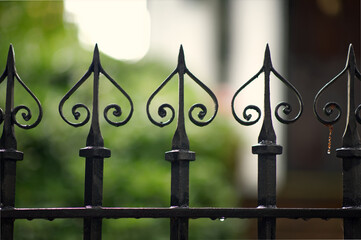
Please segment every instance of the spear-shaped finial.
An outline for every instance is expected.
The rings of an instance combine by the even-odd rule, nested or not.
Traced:
[[[126,97],[129,102],[130,106],[130,111],[127,117],[123,120],[117,122],[109,119],[108,116],[108,111],[113,110],[113,114],[116,118],[122,116],[122,112],[121,107],[117,104],[111,104],[105,107],[104,112],[104,117],[106,121],[110,124],[114,126],[121,126],[125,124],[129,121],[132,116],[133,110],[133,102],[129,96],[122,88],[103,68],[100,62],[100,56],[98,46],[98,44],[95,44],[92,61],[87,72],[83,76],[66,94],[60,102],[59,107],[59,112],[63,120],[70,125],[75,127],[79,127],[85,125],[89,121],[90,117],[90,112],[89,108],[85,105],[81,103],[76,104],[72,108],[72,113],[76,121],[81,118],[81,113],[77,110],[82,108],[86,111],[86,115],[84,120],[78,123],[73,123],[66,119],[63,113],[63,108],[64,104],[70,97],[91,75],[93,73],[94,77],[93,86],[93,103],[92,122],[92,126],[94,126],[94,130],[98,133],[99,117],[99,103],[99,74],[101,73]],[[88,143],[91,145],[97,145],[97,143]],[[102,145],[101,140],[99,145]]]
[[[13,66],[15,66],[15,54],[14,49],[12,44],[11,43],[9,49],[8,53],[8,57],[7,61],[8,65],[9,63]]]
[[[355,111],[355,88],[354,84],[356,71],[358,71],[356,67],[356,60],[354,50],[352,44],[349,45],[347,60],[346,63],[346,67],[344,67],[348,69],[348,74],[347,97],[347,115],[346,126],[345,131],[343,137],[343,147],[361,147],[361,142],[360,137],[357,130],[357,127]]]
[[[184,53],[182,45],[180,47],[178,58],[178,62],[177,66],[179,78],[179,96],[178,117],[177,128],[173,138],[172,144],[172,148],[173,150],[180,149],[185,150],[189,150],[189,141],[186,132],[185,128],[184,109],[184,74],[186,73],[187,69],[185,63]]]
[[[21,128],[26,129],[32,128],[38,125],[42,117],[42,109],[39,101],[35,96],[20,78],[16,71],[15,64],[15,55],[13,46],[10,44],[5,71],[0,77],[0,83],[7,78],[6,87],[5,113],[0,109],[1,120],[4,121],[2,134],[0,138],[0,168],[1,174],[0,205],[4,208],[15,206],[15,196],[16,174],[16,161],[23,160],[23,153],[17,150],[17,143],[15,135],[14,126],[15,124]],[[14,84],[17,80],[23,88],[28,92],[35,101],[39,109],[39,113],[37,119],[32,125],[20,124],[16,118],[17,113],[22,109],[22,113],[21,115],[24,121],[29,121],[32,117],[30,109],[24,105],[14,107]],[[1,227],[2,231],[0,235],[0,239],[12,239],[14,224],[14,219],[4,219],[1,223]]]
[[[6,68],[4,72],[0,77],[0,84],[6,77],[7,79],[6,102],[5,107],[4,126],[6,125],[12,128],[14,124],[21,128],[25,129],[29,129],[34,127],[38,125],[42,118],[42,110],[40,102],[37,98],[26,85],[21,79],[16,70],[15,63],[15,53],[14,48],[12,44],[10,44],[7,60]],[[23,124],[18,121],[16,117],[17,113],[21,110],[23,111],[21,115],[24,121],[28,121],[32,119],[32,114],[30,109],[26,106],[22,105],[14,107],[14,87],[15,81],[18,81],[21,85],[29,94],[33,98],[36,103],[38,107],[39,113],[38,111],[38,116],[34,123],[29,125],[27,124]]]
[[[279,109],[282,109],[283,115],[290,115],[292,112],[292,108],[290,104],[286,102],[282,102],[278,104],[275,108],[275,116],[279,122],[287,124],[294,122],[300,117],[303,111],[303,102],[301,96],[295,87],[288,81],[277,72],[273,67],[271,59],[270,49],[268,43],[265,48],[264,59],[263,64],[261,69],[251,78],[236,91],[232,99],[231,105],[232,109],[232,113],[234,117],[240,124],[248,126],[254,124],[258,122],[261,116],[261,110],[258,106],[254,105],[249,105],[244,108],[242,116],[246,120],[244,120],[238,116],[235,110],[235,101],[240,92],[260,76],[260,74],[264,73],[265,90],[264,93],[264,120],[262,128],[259,137],[259,142],[267,142],[276,143],[276,136],[272,124],[271,108],[270,99],[270,74],[272,73],[283,83],[291,90],[293,91],[296,96],[299,103],[299,110],[296,116],[287,118],[282,117],[279,113]],[[253,111],[257,113],[256,117],[253,117],[252,112]]]
[[[94,48],[93,55],[93,62],[98,62],[98,63],[100,62],[100,58],[99,53],[98,44],[96,43]]]
[[[267,69],[271,69],[273,68],[272,64],[270,50],[269,45],[267,42],[264,56],[264,67]]]
[[[96,43],[94,50],[93,57],[93,61],[90,67],[93,72],[94,76],[93,83],[93,103],[92,118],[90,130],[87,140],[87,146],[98,146],[103,147],[104,145],[103,137],[102,137],[99,124],[99,82],[100,68],[101,70],[99,55],[98,45]]]
[[[5,71],[7,76],[6,97],[5,110],[3,132],[0,141],[2,149],[17,149],[17,144],[14,129],[14,125],[12,119],[12,114],[14,106],[14,81],[16,73],[15,72],[15,58],[14,49],[11,43],[10,45],[8,53],[6,69]]]
[[[270,95],[270,74],[273,69],[272,65],[270,51],[268,43],[266,46],[264,58],[264,66],[263,64],[265,78],[264,83],[265,87],[264,98],[264,119],[261,131],[260,132],[258,139],[259,142],[269,142],[276,143],[276,135],[273,127],[272,120],[271,112]]]
[[[314,113],[319,121],[325,125],[329,127],[336,123],[340,119],[342,110],[340,106],[337,102],[329,102],[324,105],[323,110],[324,115],[329,118],[327,119],[321,118],[317,110],[318,100],[320,99],[320,95],[324,93],[325,89],[329,87],[333,84],[339,79],[347,72],[347,106],[346,125],[345,130],[343,136],[343,148],[357,148],[361,147],[361,140],[357,130],[357,121],[361,124],[361,120],[359,116],[361,105],[359,105],[356,109],[355,104],[355,78],[358,78],[360,81],[361,75],[357,68],[356,59],[354,51],[352,44],[350,44],[348,50],[346,64],[343,70],[339,73],[331,80],[321,88],[315,97],[313,106],[314,108]],[[337,151],[337,156],[342,157],[342,151]]]
[[[350,65],[354,65],[356,64],[356,60],[353,46],[352,44],[349,44],[347,59],[346,63],[346,67],[348,67]]]
[[[178,57],[178,63],[177,68],[180,69],[178,70],[183,69],[183,71],[186,69],[185,60],[183,47],[181,44],[180,47]]]

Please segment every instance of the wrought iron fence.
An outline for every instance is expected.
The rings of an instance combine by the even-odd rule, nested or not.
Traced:
[[[111,151],[105,147],[99,125],[99,74],[103,74],[129,101],[130,109],[123,121],[116,122],[107,117],[111,110],[115,118],[123,115],[121,107],[115,104],[107,105],[102,113],[109,124],[116,126],[125,125],[131,119],[133,111],[133,103],[130,97],[123,89],[103,68],[100,62],[99,51],[96,44],[92,62],[87,72],[65,95],[59,105],[59,113],[64,121],[74,127],[81,127],[91,120],[91,125],[85,147],[79,150],[79,155],[86,159],[84,207],[46,208],[15,208],[15,199],[16,162],[23,159],[23,153],[17,149],[17,142],[14,132],[15,125],[21,128],[28,129],[36,127],[42,119],[42,108],[39,101],[21,79],[15,69],[14,48],[10,46],[6,67],[0,78],[0,83],[7,79],[5,111],[0,110],[0,121],[3,125],[3,132],[0,140],[1,176],[1,239],[7,240],[13,239],[14,223],[16,219],[36,219],[77,218],[84,219],[83,235],[85,239],[102,239],[102,218],[170,218],[170,239],[188,239],[188,219],[204,218],[219,219],[229,218],[250,219],[258,219],[258,238],[276,238],[276,220],[280,218],[299,219],[318,218],[322,219],[339,218],[344,220],[344,238],[361,238],[361,141],[357,131],[357,123],[361,123],[360,106],[355,107],[355,78],[360,79],[361,74],[357,68],[353,48],[350,44],[345,68],[319,91],[314,100],[314,112],[319,122],[331,128],[341,117],[341,106],[335,102],[329,102],[324,105],[323,111],[319,112],[319,96],[343,74],[348,73],[347,119],[342,148],[337,149],[337,156],[343,160],[343,206],[339,208],[278,208],[276,202],[276,155],[282,154],[282,146],[277,145],[275,132],[273,126],[270,99],[270,78],[271,72],[294,93],[298,101],[298,109],[296,114],[288,101],[279,103],[274,110],[274,115],[279,122],[289,124],[299,119],[303,111],[303,104],[301,96],[294,86],[278,73],[272,65],[270,51],[267,44],[263,65],[259,71],[236,91],[231,102],[233,117],[242,125],[252,125],[260,120],[262,113],[261,109],[254,105],[247,105],[239,117],[236,105],[238,95],[252,82],[264,73],[264,97],[263,122],[257,144],[252,147],[252,153],[258,155],[258,206],[253,208],[213,208],[209,207],[197,208],[189,207],[189,162],[196,159],[195,152],[191,152],[185,126],[184,89],[184,75],[187,75],[209,95],[213,102],[214,108],[210,118],[204,121],[208,108],[203,104],[199,103],[192,106],[188,112],[189,119],[194,125],[205,126],[212,122],[218,112],[218,102],[214,93],[186,68],[184,53],[182,46],[180,48],[177,67],[149,98],[146,107],[147,116],[152,123],[160,127],[170,124],[176,117],[175,108],[166,102],[158,107],[159,118],[166,118],[165,122],[157,121],[152,116],[150,108],[153,99],[164,86],[178,73],[179,86],[177,126],[172,142],[172,149],[165,153],[165,159],[171,162],[171,192],[169,208],[145,208],[103,207],[103,160],[110,157]],[[76,123],[69,120],[63,112],[63,105],[93,73],[93,95],[92,110],[80,103],[73,106],[71,113],[76,121],[81,117],[80,109],[85,110],[86,114],[83,121]],[[27,122],[33,118],[29,107],[21,105],[14,107],[14,81],[18,81],[32,97],[39,108],[36,120],[31,125],[21,124],[17,119],[17,114],[21,109],[23,120]]]

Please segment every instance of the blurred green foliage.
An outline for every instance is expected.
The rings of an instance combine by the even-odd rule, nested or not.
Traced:
[[[80,78],[86,71],[92,59],[92,52],[82,48],[77,39],[77,30],[75,25],[63,21],[63,3],[59,1],[25,1],[21,2],[0,2],[0,67],[5,68],[6,59],[9,43],[14,44],[17,70],[21,78],[40,100],[44,111],[43,121],[35,129],[27,130],[16,128],[19,150],[25,152],[24,160],[18,163],[17,174],[16,207],[74,207],[83,205],[84,167],[85,160],[78,156],[79,149],[84,147],[88,129],[88,125],[78,128],[74,128],[66,124],[58,115],[58,105],[62,97]],[[170,200],[170,164],[164,160],[164,152],[170,150],[175,123],[165,128],[159,128],[151,124],[146,116],[145,105],[148,97],[175,67],[176,55],[173,66],[166,66],[153,59],[146,59],[136,63],[130,63],[113,60],[101,53],[101,61],[104,68],[130,95],[135,105],[134,116],[126,126],[116,128],[107,124],[101,117],[101,127],[106,147],[112,150],[112,157],[105,160],[104,173],[104,206],[133,207],[168,207]],[[226,118],[218,116],[214,122],[205,128],[199,128],[187,122],[187,129],[192,150],[197,152],[197,160],[190,165],[190,206],[234,207],[238,204],[233,176],[236,150],[238,141]],[[103,239],[169,239],[169,219],[103,219]],[[53,221],[43,220],[17,220],[15,226],[15,239],[82,239],[82,219],[57,219]],[[190,220],[190,239],[221,239],[237,237],[241,230],[240,220],[226,220],[226,223],[204,219]],[[121,95],[105,78],[101,78],[100,100],[105,106],[113,102],[120,102],[125,115],[129,109]],[[80,88],[63,110],[69,113],[74,104],[82,101],[91,107],[91,83]],[[35,119],[38,113],[35,103],[19,84],[15,85],[15,105],[25,104],[31,108]],[[177,92],[177,81],[173,81],[158,98],[172,99],[175,107]],[[194,94],[198,90],[192,86],[187,86],[187,104],[208,99],[206,95]],[[0,91],[3,97],[6,83],[2,83]],[[152,105],[154,116],[158,106],[156,102]],[[4,98],[0,102],[4,107]],[[211,100],[208,105],[212,109]],[[20,113],[17,117],[21,122]]]

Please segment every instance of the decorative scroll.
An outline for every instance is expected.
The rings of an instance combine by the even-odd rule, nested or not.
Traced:
[[[356,64],[354,52],[352,44],[350,44],[345,68],[331,80],[327,84],[322,87],[316,95],[314,100],[313,107],[314,113],[318,120],[319,121],[326,126],[335,124],[340,118],[342,113],[342,109],[337,102],[328,102],[324,105],[322,109],[323,117],[320,114],[317,110],[318,102],[320,97],[325,91],[328,88],[332,85],[347,72],[348,74],[348,104],[350,101],[354,102],[354,79],[355,75],[359,80],[361,75],[358,69]],[[353,108],[349,114],[355,114],[356,120],[361,123],[360,113],[361,105],[356,108],[353,106],[349,106]],[[325,117],[329,118],[327,119],[323,118]]]
[[[275,109],[275,116],[279,122],[286,124],[294,122],[299,118],[303,111],[303,103],[302,98],[300,94],[294,86],[288,81],[284,78],[273,68],[271,60],[269,47],[267,43],[265,54],[264,63],[262,67],[256,74],[237,90],[232,99],[231,105],[232,109],[232,113],[234,117],[240,124],[248,126],[254,124],[258,122],[261,116],[261,109],[257,106],[253,105],[249,105],[244,108],[242,115],[243,119],[238,116],[235,109],[235,101],[240,92],[256,79],[257,79],[262,72],[265,76],[265,103],[267,102],[269,106],[270,95],[269,90],[270,73],[272,72],[275,76],[289,88],[293,91],[297,98],[299,105],[299,110],[295,117],[288,119],[282,118],[278,111],[282,111],[284,115],[289,115],[293,112],[293,108],[289,103],[285,102],[278,103]],[[271,107],[265,105],[265,112],[269,111],[268,107]],[[253,117],[252,113],[258,114],[254,117]]]
[[[42,109],[40,102],[37,98],[21,79],[18,74],[15,67],[15,55],[14,50],[12,45],[10,45],[8,55],[7,64],[4,72],[0,77],[0,84],[7,78],[6,104],[5,112],[0,108],[0,123],[4,122],[4,114],[11,114],[12,122],[21,128],[26,129],[30,129],[36,127],[40,123],[43,114]],[[16,79],[35,101],[38,107],[38,112],[39,110],[38,116],[34,123],[30,124],[22,124],[18,121],[16,117],[18,112],[22,112],[21,115],[24,121],[28,122],[32,119],[32,115],[31,111],[28,107],[24,105],[20,105],[13,108],[14,94],[14,78]]]
[[[109,111],[112,111],[112,114],[116,117],[121,117],[123,113],[121,107],[117,104],[110,104],[105,107],[103,114],[106,121],[110,124],[114,126],[121,126],[127,123],[130,119],[133,113],[133,102],[129,96],[112,77],[110,77],[106,71],[102,67],[100,62],[98,46],[96,44],[94,52],[93,60],[89,68],[82,78],[67,92],[60,102],[59,107],[59,112],[63,120],[70,125],[75,127],[79,127],[85,125],[89,121],[90,117],[90,110],[85,104],[81,103],[75,104],[72,108],[72,114],[75,120],[79,120],[82,116],[81,115],[80,109],[84,109],[86,112],[85,116],[80,122],[76,123],[70,121],[64,116],[63,109],[64,104],[73,94],[90,76],[93,72],[94,77],[93,100],[93,110],[92,114],[98,116],[98,106],[99,84],[99,74],[102,73],[122,94],[126,97],[130,104],[131,109],[128,115],[124,120],[115,122],[109,119]]]
[[[179,76],[179,111],[181,115],[180,117],[184,118],[183,114],[184,102],[184,75],[186,74],[205,91],[206,91],[213,101],[214,105],[214,111],[212,116],[207,120],[203,121],[208,111],[206,105],[199,103],[195,104],[189,109],[188,114],[189,118],[191,122],[198,126],[204,126],[209,124],[215,117],[217,113],[218,109],[218,102],[216,97],[212,91],[196,77],[189,71],[185,64],[183,48],[182,45],[180,48],[177,67],[161,84],[152,94],[148,100],[146,109],[149,120],[154,124],[160,127],[163,127],[171,123],[175,117],[175,112],[174,107],[167,103],[161,104],[158,108],[158,115],[162,118],[166,118],[169,112],[170,116],[167,120],[163,122],[154,120],[150,113],[150,105],[153,99],[173,77],[177,72]],[[196,114],[196,110],[198,110],[198,114]]]

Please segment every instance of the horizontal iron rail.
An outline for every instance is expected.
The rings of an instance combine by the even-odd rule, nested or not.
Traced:
[[[268,217],[281,218],[300,219],[320,218],[326,220],[332,218],[361,218],[361,208],[206,208],[184,208],[180,207],[170,208],[131,208],[109,207],[70,207],[68,208],[13,208],[1,209],[1,218],[5,219],[9,218],[16,219],[44,219],[53,220],[57,218],[85,218],[89,217],[102,218],[171,218],[176,217],[196,219],[199,218],[209,218],[213,219],[222,218],[263,218]]]

